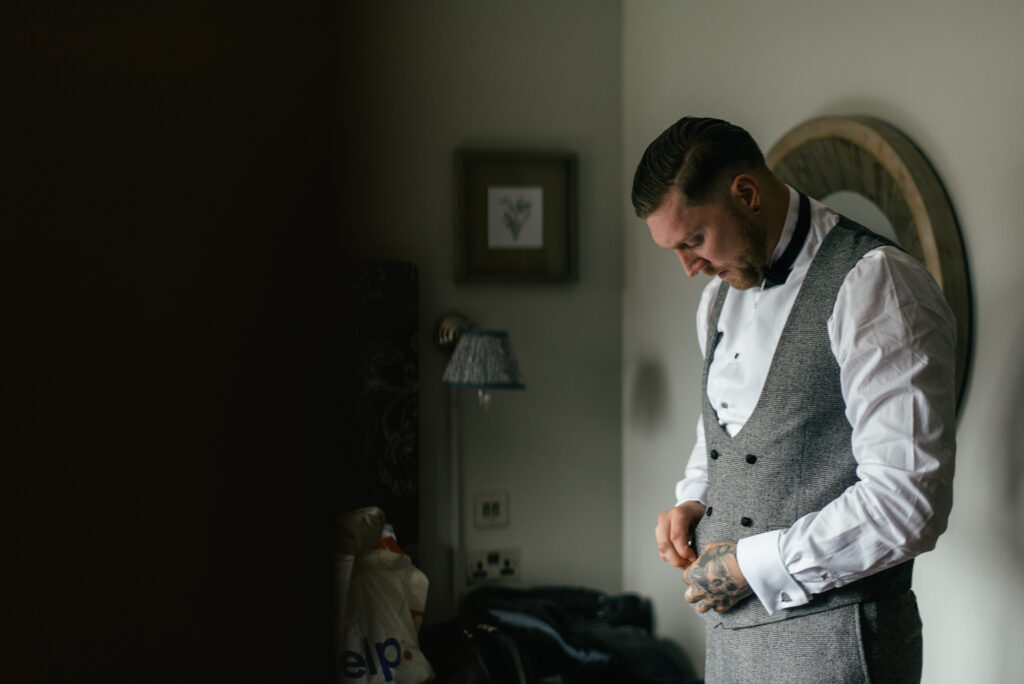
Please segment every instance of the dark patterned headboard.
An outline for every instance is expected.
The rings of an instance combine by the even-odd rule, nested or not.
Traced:
[[[345,501],[349,507],[378,506],[384,510],[389,523],[394,526],[400,546],[415,559],[418,551],[418,459],[418,279],[415,265],[403,263],[361,264],[355,268],[353,338],[355,381],[356,390],[347,409],[352,412],[354,444],[346,445]]]

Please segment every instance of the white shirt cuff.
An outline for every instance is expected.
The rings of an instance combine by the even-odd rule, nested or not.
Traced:
[[[707,482],[685,479],[677,483],[675,491],[676,499],[676,507],[687,501],[696,501],[705,506],[707,505]]]
[[[783,530],[776,530],[740,539],[737,545],[737,563],[755,594],[765,608],[769,615],[780,609],[792,608],[808,603],[811,598],[798,583],[790,575],[782,561],[779,550],[779,540]]]

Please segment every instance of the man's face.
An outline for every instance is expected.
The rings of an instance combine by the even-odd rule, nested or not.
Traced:
[[[701,272],[721,278],[737,289],[747,289],[761,284],[764,271],[768,264],[764,231],[751,223],[731,202],[736,201],[730,196],[723,201],[700,205],[688,205],[678,190],[670,190],[660,207],[646,218],[654,242],[661,247],[675,252],[688,276],[692,277]]]

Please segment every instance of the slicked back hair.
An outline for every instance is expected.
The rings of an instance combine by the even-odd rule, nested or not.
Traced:
[[[764,157],[757,144],[745,130],[726,121],[710,118],[684,117],[668,128],[648,146],[635,172],[632,189],[632,202],[637,216],[644,219],[656,211],[672,188],[678,189],[689,203],[699,205],[710,201],[717,184],[728,171],[734,175],[746,171],[759,170],[765,166]]]

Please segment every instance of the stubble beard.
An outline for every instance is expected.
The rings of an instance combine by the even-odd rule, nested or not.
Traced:
[[[764,281],[764,274],[768,264],[765,256],[766,244],[764,232],[750,222],[738,216],[745,228],[739,253],[736,264],[722,268],[714,268],[710,274],[715,275],[727,270],[726,276],[723,278],[733,289],[744,290],[759,286]]]

